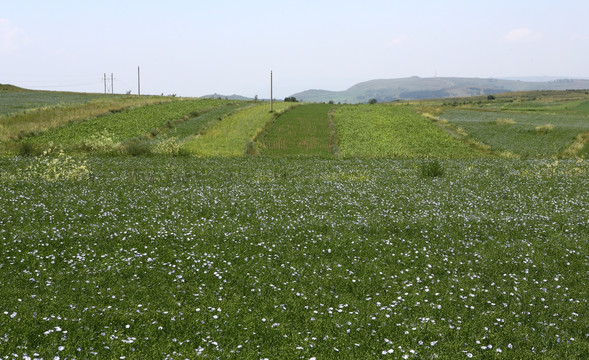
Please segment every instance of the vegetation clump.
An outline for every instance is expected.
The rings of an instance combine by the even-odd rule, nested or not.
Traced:
[[[423,162],[420,166],[420,171],[422,176],[425,177],[435,178],[444,176],[445,172],[445,170],[442,164],[439,160],[435,159],[435,160]]]
[[[494,121],[498,125],[513,125],[515,124],[515,120],[510,118],[500,118]]]
[[[537,126],[535,129],[538,134],[547,134],[554,130],[555,127],[553,125],[549,124],[544,124],[546,125]]]

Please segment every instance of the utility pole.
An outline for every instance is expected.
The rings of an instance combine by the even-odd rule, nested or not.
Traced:
[[[107,94],[107,86],[106,73],[104,73],[104,93]]]
[[[271,90],[270,103],[271,107],[270,111],[272,114],[273,110],[273,74],[271,70]]]
[[[114,76],[112,72],[111,75],[111,93],[114,94]]]
[[[140,92],[140,68],[138,65],[138,95],[142,94]]]

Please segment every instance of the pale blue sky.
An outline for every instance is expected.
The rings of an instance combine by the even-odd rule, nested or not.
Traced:
[[[412,76],[430,77],[436,76],[489,77],[542,76],[589,77],[589,1],[498,0],[488,1],[445,0],[382,1],[318,0],[280,1],[255,0],[161,1],[109,0],[97,1],[35,1],[4,1],[0,7],[0,82],[38,89],[103,92],[102,73],[115,73],[115,92],[137,91],[137,66],[141,66],[142,93],[196,96],[214,93],[269,97],[269,72],[274,71],[276,99],[309,89],[343,90],[361,81]]]

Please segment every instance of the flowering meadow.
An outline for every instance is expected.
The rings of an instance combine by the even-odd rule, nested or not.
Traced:
[[[589,354],[589,160],[440,160],[443,176],[424,176],[425,160],[230,157],[224,158],[146,157],[79,157],[61,153],[53,156],[25,157],[0,157],[0,359],[141,359],[146,358],[193,359],[308,359],[551,358],[578,359]]]

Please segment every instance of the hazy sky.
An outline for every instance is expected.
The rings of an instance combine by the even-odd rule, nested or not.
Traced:
[[[83,1],[46,0],[40,1],[2,1],[0,8],[0,83],[8,83],[28,88],[71,91],[104,92],[103,73],[114,74],[114,92],[137,91],[137,66],[141,67],[141,93],[198,96],[214,93],[235,94],[269,99],[269,74],[273,70],[276,99],[309,89],[343,90],[361,81],[412,76],[431,77],[438,76],[486,77],[541,76],[589,77],[589,1],[497,0],[428,0],[307,0],[291,1],[263,0],[151,1],[120,0]]]

